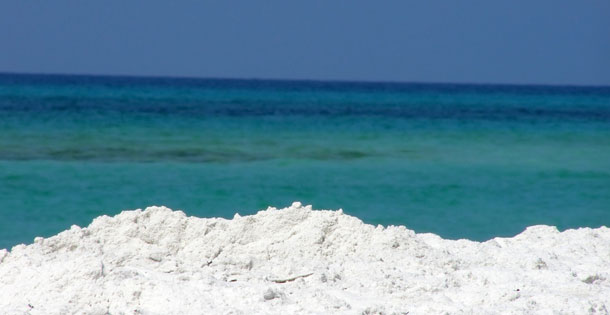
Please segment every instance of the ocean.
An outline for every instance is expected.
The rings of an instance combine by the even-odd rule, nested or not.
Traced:
[[[565,228],[610,226],[610,87],[534,86],[201,79],[0,74],[0,248],[9,248],[20,243],[31,243],[36,236],[51,236],[74,225],[85,226],[96,216],[117,214],[122,210],[161,204],[194,216],[232,218],[236,212],[246,216],[269,206],[284,207],[298,200],[317,209],[340,209],[370,224],[403,225],[418,232],[431,232],[450,239],[464,238],[481,241],[500,236],[513,236],[530,225],[543,224]]]

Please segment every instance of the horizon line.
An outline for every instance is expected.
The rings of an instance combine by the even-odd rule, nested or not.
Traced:
[[[279,81],[296,82],[344,83],[383,84],[387,84],[406,85],[410,84],[417,85],[444,85],[483,86],[543,87],[561,87],[584,88],[610,88],[610,85],[573,84],[533,83],[513,83],[481,82],[459,82],[437,81],[394,81],[390,80],[334,79],[288,78],[240,77],[226,77],[178,75],[154,75],[132,74],[111,74],[77,73],[45,72],[22,72],[4,71],[0,70],[0,75],[37,76],[78,77],[122,78],[145,79],[163,79],[186,80],[214,80],[237,81]]]

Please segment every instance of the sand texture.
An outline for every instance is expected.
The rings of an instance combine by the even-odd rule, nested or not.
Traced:
[[[561,232],[550,226],[533,226],[513,238],[497,238],[482,243],[463,240],[445,240],[433,234],[417,234],[402,226],[374,227],[340,211],[320,211],[294,203],[291,207],[279,210],[272,207],[251,216],[236,216],[232,219],[187,217],[183,212],[161,207],[150,207],[145,210],[125,211],[115,217],[99,216],[86,228],[74,227],[50,238],[36,238],[33,244],[15,246],[9,251],[0,249],[0,309],[2,314],[305,314],[432,314],[513,313],[608,314],[610,307],[610,229],[603,227],[595,229],[585,228]]]

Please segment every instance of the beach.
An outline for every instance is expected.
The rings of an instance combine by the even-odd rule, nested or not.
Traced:
[[[608,313],[610,231],[608,156],[610,152],[610,89],[603,87],[576,87],[243,80],[24,75],[0,74],[0,250],[0,295],[0,314],[293,314],[339,314]]]
[[[610,2],[536,0],[516,4],[512,1],[396,1],[380,5],[372,1],[332,2],[191,1],[187,3],[113,0],[101,2],[57,2],[5,1],[0,8],[0,315],[109,314],[325,314],[388,315],[439,314],[610,314],[610,40]]]
[[[101,216],[85,227],[75,226],[50,238],[36,238],[32,244],[0,251],[0,307],[4,314],[252,314],[328,314],[457,314],[488,313],[521,314],[526,313],[607,314],[610,307],[610,231],[607,227],[574,229],[561,232],[550,226],[533,226],[511,238],[494,238],[483,243],[466,240],[447,240],[431,233],[416,233],[403,226],[372,226],[341,211],[315,210],[296,202],[284,209],[269,208],[249,216],[234,215],[233,219],[189,217],[182,212],[163,207],[150,207],[144,210],[124,211],[115,216]]]

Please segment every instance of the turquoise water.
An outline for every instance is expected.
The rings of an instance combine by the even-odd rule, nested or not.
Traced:
[[[549,224],[564,228],[610,225],[610,88],[408,84],[102,77],[14,75],[0,75],[0,248],[31,242],[35,236],[51,236],[73,224],[86,225],[97,216],[158,204],[184,210],[188,215],[232,217],[234,213],[251,214],[270,205],[284,207],[297,199],[318,209],[341,209],[369,223],[404,225],[418,232],[432,232],[445,237],[479,240],[513,235],[534,224]]]

